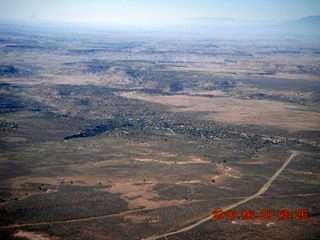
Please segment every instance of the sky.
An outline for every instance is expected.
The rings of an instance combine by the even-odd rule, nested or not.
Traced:
[[[320,0],[0,0],[0,20],[15,20],[29,22],[39,22],[43,21],[97,24],[149,25],[156,24],[168,24],[190,18],[230,18],[249,21],[262,21],[269,20],[273,21],[295,19],[313,15],[320,15]]]

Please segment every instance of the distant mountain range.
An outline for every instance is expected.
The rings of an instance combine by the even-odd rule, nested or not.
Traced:
[[[320,22],[320,15],[316,15],[314,16],[310,16],[302,18],[296,20],[292,20],[295,22],[302,23],[306,23],[310,24],[311,23],[315,23],[319,24]]]
[[[320,32],[320,15],[315,15],[317,16],[310,16],[295,20],[290,21],[289,24],[296,27],[304,27],[313,28],[319,32]]]
[[[154,25],[151,30],[160,32],[164,31],[167,33],[190,33],[218,35],[228,35],[235,37],[250,36],[282,34],[284,37],[287,34],[291,34],[305,36],[316,36],[318,42],[320,38],[320,15],[313,16],[309,16],[298,19],[283,21],[274,20],[262,21],[247,21],[230,18],[213,18],[209,17],[189,18],[184,19],[178,22],[173,22],[169,25]],[[127,26],[107,24],[98,25],[92,24],[68,23],[47,22],[31,23],[20,21],[8,21],[0,20],[0,28],[4,31],[9,31],[14,25],[14,29],[36,27],[47,29],[56,29],[75,30],[73,29],[100,30],[107,29],[111,31],[125,30],[142,31],[150,30],[150,28],[142,25],[134,26]]]
[[[208,31],[220,33],[227,33],[231,32],[236,33],[242,32],[249,33],[261,32],[276,33],[282,33],[305,34],[309,34],[320,35],[320,15],[315,16],[308,16],[303,18],[284,21],[249,21],[237,20],[230,18],[189,18],[185,19],[179,23],[184,29],[189,30]]]
[[[247,20],[239,20],[231,18],[226,18],[228,17],[222,18],[203,17],[195,18],[187,18],[183,20],[182,19],[182,23],[197,24],[239,24],[244,25],[248,24],[252,25],[257,24],[266,24],[275,23],[279,24],[280,23],[284,24],[284,23],[305,24],[319,24],[320,22],[320,15],[317,15],[313,16],[309,16],[297,19],[290,20],[284,21],[276,21],[268,20],[255,22]]]

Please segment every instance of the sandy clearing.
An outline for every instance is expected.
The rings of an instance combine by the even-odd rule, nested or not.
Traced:
[[[46,194],[55,192],[58,190],[53,187],[48,187],[48,191],[40,191],[28,192],[28,195],[22,195],[23,191],[22,192],[21,188],[24,184],[33,183],[46,184],[50,185],[55,186],[66,184],[70,184],[80,186],[94,186],[98,184],[112,186],[101,190],[113,193],[121,193],[121,198],[129,203],[130,208],[144,207],[147,208],[154,208],[183,202],[186,200],[162,200],[156,201],[151,199],[159,197],[158,193],[152,189],[160,182],[154,181],[143,181],[135,179],[109,179],[107,180],[98,178],[93,176],[88,176],[84,175],[82,176],[62,176],[54,178],[29,178],[23,177],[19,178],[11,179],[11,184],[12,194],[20,196],[19,198],[27,198],[33,195]]]
[[[309,175],[319,175],[319,173],[307,171],[295,170],[290,169],[289,171],[296,174]]]
[[[182,184],[189,184],[200,183],[200,181],[198,180],[189,180],[185,181],[182,181],[175,183],[179,185]]]
[[[148,158],[134,158],[135,161],[146,162],[152,162],[165,164],[170,165],[170,164],[174,164],[174,162],[165,161],[163,160],[159,160]]]
[[[237,164],[254,165],[262,165],[267,164],[267,162],[261,161],[252,161],[250,162],[237,162]]]
[[[19,230],[18,232],[13,235],[16,237],[25,238],[29,240],[57,240],[61,238],[57,237],[49,236],[48,234],[36,232],[25,231],[23,230]]]
[[[156,154],[158,155],[168,157],[177,157],[177,155],[173,153],[167,152],[160,152]]]
[[[276,223],[274,222],[270,222],[265,225],[268,227],[270,227]]]
[[[181,161],[171,161],[158,159],[145,157],[146,158],[137,157],[139,158],[134,158],[135,161],[146,162],[151,162],[163,164],[169,165],[174,164],[180,165],[187,164],[196,164],[211,163],[196,156],[189,156],[185,158],[187,160]],[[170,153],[163,153],[161,154],[157,154],[155,155],[160,155],[168,157],[176,157],[176,155],[167,155]]]
[[[144,162],[152,162],[164,164],[168,165],[175,164],[181,165],[183,164],[187,164],[204,163],[209,163],[206,161],[201,160],[189,161],[167,161],[154,159],[148,158],[136,158],[133,160]]]
[[[228,166],[224,166],[223,164],[219,164],[218,166],[217,164],[217,169],[219,173],[219,174],[212,177],[213,180],[217,183],[223,183],[225,179],[230,178],[241,178],[238,171],[233,168]]]
[[[108,188],[107,191],[113,193],[121,193],[121,198],[129,203],[129,207],[132,208],[142,207],[149,208],[155,208],[159,207],[173,204],[182,202],[185,200],[160,200],[156,201],[151,199],[159,197],[158,193],[153,190],[153,189],[158,182],[154,181],[137,182],[136,180],[125,179],[121,179],[116,182],[111,183],[111,188]]]
[[[254,224],[257,225],[261,225],[263,223],[262,220],[258,219],[247,219],[243,220],[239,219],[240,220],[235,220],[231,221],[232,224],[243,225],[250,225]]]

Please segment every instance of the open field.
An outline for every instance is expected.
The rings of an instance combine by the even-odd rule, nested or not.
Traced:
[[[319,131],[320,113],[309,111],[306,108],[296,104],[291,104],[267,100],[256,100],[220,97],[214,98],[180,95],[160,96],[148,95],[135,92],[129,92],[121,94],[122,97],[134,98],[150,102],[173,106],[173,111],[184,111],[199,112],[202,118],[230,124],[250,124],[274,126],[279,128],[283,128],[289,131],[314,130]]]
[[[291,219],[284,221],[278,220],[275,214],[272,219],[260,220],[225,219],[207,222],[187,231],[167,236],[168,239],[319,239],[320,123],[320,65],[319,45],[304,39],[293,41],[281,37],[233,40],[215,37],[198,39],[177,35],[159,36],[155,33],[139,33],[100,32],[83,34],[74,32],[64,33],[52,30],[26,29],[18,30],[13,27],[0,33],[0,239],[145,239],[186,228],[210,215],[211,210],[231,206],[239,212],[245,209],[252,209],[257,213],[264,209],[270,209],[275,213],[282,209],[293,211],[300,209],[308,210],[308,220]],[[292,152],[296,153],[262,193],[251,199],[270,179],[290,157]]]

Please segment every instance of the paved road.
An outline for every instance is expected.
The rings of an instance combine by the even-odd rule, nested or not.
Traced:
[[[286,167],[291,161],[294,157],[298,155],[297,151],[292,151],[291,155],[288,158],[285,162],[277,171],[255,194],[244,199],[231,205],[230,205],[220,208],[224,211],[226,211],[232,209],[249,201],[261,195],[266,192],[273,182]],[[211,215],[189,226],[183,228],[179,230],[171,232],[157,236],[150,237],[144,240],[154,240],[164,238],[166,239],[167,236],[169,236],[188,231],[202,224],[211,220],[212,216]]]

